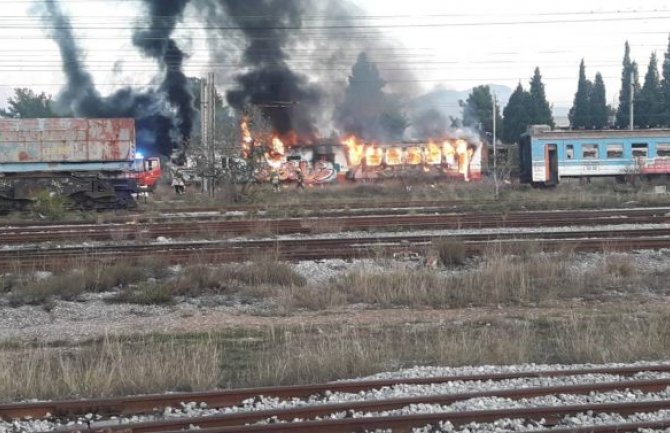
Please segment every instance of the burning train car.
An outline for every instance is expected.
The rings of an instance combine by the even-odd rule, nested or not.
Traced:
[[[481,179],[484,148],[480,140],[463,134],[455,134],[450,138],[417,142],[406,142],[390,144],[368,143],[352,135],[339,140],[330,139],[307,143],[302,143],[295,137],[286,139],[274,134],[254,135],[247,121],[243,120],[241,127],[242,139],[242,158],[255,158],[258,168],[256,176],[257,180],[267,182],[276,173],[279,179],[286,182],[297,180],[298,169],[307,183],[314,184],[322,184],[334,182],[338,180],[380,180],[398,177],[436,178],[475,181]]]
[[[281,181],[296,181],[298,168],[306,182],[313,184],[333,183],[339,179],[358,180],[379,180],[404,176],[451,179],[470,181],[480,180],[485,152],[483,143],[474,136],[459,132],[455,132],[447,138],[417,142],[406,142],[391,144],[366,142],[352,135],[339,140],[330,139],[301,143],[297,137],[283,138],[276,134],[254,135],[248,119],[244,118],[241,123],[242,151],[242,158],[256,158],[259,166],[256,177],[258,181],[269,181],[275,171]]]
[[[468,181],[481,179],[483,146],[480,141],[464,138],[460,138],[389,144],[366,143],[354,137],[348,137],[342,141],[348,166],[347,177],[352,180],[363,179],[381,179],[390,177],[411,175],[428,177],[457,179]]]

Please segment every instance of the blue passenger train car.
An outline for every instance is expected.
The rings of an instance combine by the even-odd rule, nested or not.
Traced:
[[[650,176],[668,176],[670,172],[670,129],[579,131],[553,131],[547,126],[530,126],[527,133],[522,136],[519,149],[520,175],[520,182],[540,186],[550,186],[558,184],[561,178],[585,178],[611,176],[622,177],[632,174],[638,174]]]

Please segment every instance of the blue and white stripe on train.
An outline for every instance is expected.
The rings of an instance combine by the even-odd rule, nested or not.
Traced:
[[[670,175],[670,129],[574,131],[553,131],[547,126],[530,126],[527,133],[522,136],[519,147],[520,167],[520,182],[539,186],[550,186],[558,184],[562,178],[585,178],[610,176],[621,178],[633,174],[645,175],[650,177]]]

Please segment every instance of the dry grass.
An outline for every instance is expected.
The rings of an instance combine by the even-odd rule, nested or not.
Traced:
[[[29,275],[23,275],[15,276],[18,280],[13,283],[9,299],[11,305],[16,306],[28,304],[33,305],[43,304],[54,299],[75,300],[85,293],[91,293],[109,291],[115,288],[142,281],[154,275],[162,275],[162,270],[166,266],[147,262],[130,263],[123,262],[114,264],[95,263],[86,267],[77,268],[42,279],[36,279]]]
[[[360,268],[319,287],[292,287],[286,290],[266,292],[266,296],[274,296],[284,310],[307,309],[321,310],[351,304],[363,303],[378,307],[450,308],[477,307],[504,305],[525,305],[576,298],[590,298],[606,296],[611,293],[622,295],[629,293],[637,294],[646,289],[662,293],[667,292],[667,272],[639,273],[631,258],[624,255],[604,255],[602,259],[584,268],[579,268],[579,256],[570,253],[548,254],[535,253],[530,249],[517,256],[499,255],[498,251],[484,257],[479,264],[447,273],[426,269],[409,269],[390,265],[383,271]],[[455,263],[454,256],[459,257],[458,246],[447,245],[443,251],[444,261]]]
[[[286,291],[306,286],[306,280],[296,272],[288,265],[274,260],[261,258],[256,262],[248,264],[239,264],[216,266],[195,265],[186,267],[175,277],[163,281],[147,282],[126,287],[109,300],[113,302],[130,303],[147,305],[175,303],[175,296],[188,297],[196,297],[206,295],[227,293],[229,294],[243,292],[253,297],[265,297],[269,295],[282,296]]]
[[[232,293],[246,288],[250,294],[257,288],[269,286],[289,288],[306,286],[306,280],[288,265],[268,257],[261,257],[249,264],[237,264],[216,266],[194,265],[187,266],[175,277],[164,262],[149,259],[141,260],[136,263],[118,263],[111,265],[99,263],[88,267],[79,267],[41,279],[36,278],[32,273],[20,273],[2,276],[0,280],[0,294],[7,294],[10,304],[15,307],[23,305],[43,305],[48,307],[57,299],[75,301],[87,293],[118,291],[109,301],[114,302],[145,304],[173,304],[175,296],[195,297],[207,294]]]
[[[80,397],[96,397],[176,390],[204,390],[218,386],[233,387],[319,382],[365,375],[413,365],[469,365],[527,363],[623,362],[660,359],[670,357],[670,329],[666,326],[669,316],[643,315],[638,312],[601,311],[598,316],[585,317],[577,313],[562,319],[497,319],[491,322],[440,325],[420,323],[397,326],[346,326],[274,328],[245,333],[172,337],[146,337],[129,340],[106,340],[77,347],[51,348],[10,347],[0,348],[0,401],[34,398],[46,399]]]
[[[631,317],[623,320],[602,316],[594,318],[574,318],[552,322],[526,320],[472,324],[462,326],[421,324],[392,327],[348,327],[275,330],[258,356],[238,380],[243,385],[310,383],[365,375],[412,365],[467,365],[523,363],[628,362],[646,359],[660,359],[670,355],[670,330],[664,324],[668,317],[655,316],[643,319]]]
[[[0,400],[15,400],[31,398],[46,399],[60,399],[68,397],[101,397],[178,390],[187,391],[214,388],[220,381],[220,347],[206,340],[195,343],[185,342],[177,338],[159,339],[149,339],[133,342],[106,340],[81,347],[69,348],[32,348],[6,349],[0,352]]]

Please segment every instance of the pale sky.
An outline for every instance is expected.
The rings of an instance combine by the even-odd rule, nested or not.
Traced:
[[[441,87],[464,90],[479,84],[492,83],[515,87],[520,79],[526,86],[535,66],[541,67],[549,101],[557,107],[570,107],[576,89],[579,61],[586,58],[587,74],[591,79],[598,70],[604,75],[610,103],[616,98],[619,87],[624,41],[630,40],[633,59],[639,63],[641,78],[645,74],[650,54],[655,50],[662,65],[670,30],[670,0],[631,1],[627,0],[563,0],[559,2],[472,0],[464,1],[428,0],[399,1],[379,0],[353,0],[369,17],[356,17],[356,23],[363,27],[350,30],[353,40],[365,38],[370,27],[382,33],[383,41],[399,47],[394,53],[378,52],[372,56],[381,61],[379,67],[383,74],[392,74],[400,69],[411,69],[418,93]],[[133,47],[130,39],[139,1],[61,0],[64,9],[70,13],[89,68],[103,94],[119,86],[147,84],[156,70],[151,61],[143,60]],[[29,87],[55,94],[63,80],[58,52],[54,43],[47,38],[40,20],[29,13],[33,0],[0,0],[0,97],[3,101],[14,86]],[[199,23],[191,10],[175,36],[190,56],[186,66],[186,74],[195,76],[205,74],[209,67],[205,35],[198,29]],[[353,52],[336,67],[346,72],[355,56]],[[310,69],[305,67],[300,71],[309,75]],[[230,83],[222,82],[218,86],[224,88]],[[234,70],[235,64],[225,65]]]

